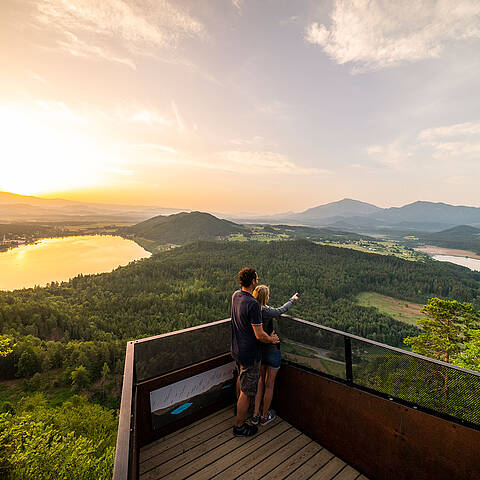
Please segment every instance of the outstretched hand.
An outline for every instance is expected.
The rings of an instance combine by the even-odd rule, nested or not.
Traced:
[[[295,293],[292,298],[293,298],[295,302],[299,300],[299,298],[298,293]]]

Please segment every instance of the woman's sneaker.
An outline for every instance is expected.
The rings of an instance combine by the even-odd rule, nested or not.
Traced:
[[[233,428],[233,435],[236,436],[245,436],[247,437],[252,436],[256,434],[258,430],[258,426],[254,425],[250,425],[246,423],[243,424],[243,425],[239,427],[235,426]]]
[[[265,417],[262,416],[260,419],[260,425],[265,425],[271,422],[277,418],[277,416],[276,412],[272,409],[270,409]]]
[[[256,415],[252,416],[252,417],[250,421],[252,425],[258,425],[260,420],[260,416],[259,415],[255,416]]]

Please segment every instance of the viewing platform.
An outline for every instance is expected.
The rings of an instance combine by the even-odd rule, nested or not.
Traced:
[[[402,479],[471,480],[480,478],[480,374],[317,324],[284,315],[275,320],[275,330],[281,339],[283,361],[276,383],[273,406],[280,416],[274,421],[260,428],[255,436],[247,438],[233,436],[235,392],[234,364],[229,353],[231,334],[230,319],[130,342],[127,347],[113,480],[199,479],[298,479],[351,480]]]

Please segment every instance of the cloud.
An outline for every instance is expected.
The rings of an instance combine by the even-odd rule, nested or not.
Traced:
[[[179,130],[183,132],[184,130],[185,132],[185,125],[182,117],[174,100],[171,101],[172,110],[174,114],[177,124]]]
[[[127,0],[40,0],[36,3],[37,11],[34,20],[38,26],[57,31],[62,37],[57,42],[61,49],[73,55],[85,57],[98,58],[124,64],[135,69],[135,63],[129,58],[129,54],[142,55],[155,55],[158,49],[174,49],[183,38],[206,38],[207,34],[203,24],[191,16],[174,2],[167,0],[157,0],[153,2],[146,0],[131,1]]]
[[[278,153],[266,151],[245,151],[231,150],[218,153],[217,156],[220,162],[220,168],[230,171],[234,171],[245,172],[246,170],[273,174],[312,175],[326,175],[331,172],[323,169],[302,167],[293,162],[288,156]]]
[[[480,134],[480,122],[466,122],[464,123],[460,123],[447,126],[425,129],[420,132],[418,136],[419,139],[426,142],[436,141],[443,138],[449,138],[461,136],[478,135]]]
[[[64,32],[65,38],[57,41],[57,45],[60,46],[63,51],[68,53],[73,56],[87,58],[99,59],[122,64],[129,67],[134,70],[136,70],[136,66],[133,60],[127,57],[118,56],[109,50],[93,44],[85,42],[71,32]]]
[[[479,136],[480,132],[480,122],[466,122],[456,124],[424,129],[419,132],[410,140],[398,139],[386,145],[371,145],[366,148],[366,153],[374,159],[377,163],[397,169],[419,168],[428,165],[433,166],[438,165],[441,160],[446,168],[454,165],[459,168],[470,168],[479,164],[480,146]],[[460,178],[456,176],[452,179]]]
[[[243,4],[243,0],[232,0],[232,5],[237,9],[240,14],[242,9]]]
[[[352,73],[358,73],[376,70],[397,65],[404,62],[412,62],[440,56],[449,42],[480,38],[480,3],[476,0],[425,0],[420,2],[416,0],[403,0],[399,3],[388,0],[336,0],[330,16],[330,26],[313,21],[305,30],[305,40],[320,47],[338,64],[353,64]]]
[[[379,163],[385,166],[396,168],[402,167],[406,160],[413,155],[412,152],[408,151],[402,143],[401,141],[397,140],[387,145],[371,145],[366,148],[366,152],[371,156]]]
[[[480,153],[480,143],[479,139],[480,129],[480,122],[467,122],[422,130],[418,135],[418,139],[421,145],[432,150],[432,156],[437,159],[459,157],[465,160],[477,160]]]
[[[284,154],[266,151],[246,151],[230,150],[204,155],[194,155],[179,151],[167,146],[154,144],[131,144],[132,147],[137,148],[139,152],[147,150],[151,153],[148,157],[142,155],[143,163],[151,165],[167,165],[186,166],[231,173],[250,174],[253,170],[256,174],[273,175],[317,175],[322,176],[331,175],[330,171],[317,168],[306,168],[297,164]]]

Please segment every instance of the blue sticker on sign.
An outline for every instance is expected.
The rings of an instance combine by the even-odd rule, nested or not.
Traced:
[[[186,403],[178,407],[170,413],[174,415],[180,414],[181,413],[187,409],[193,404],[191,403]]]

